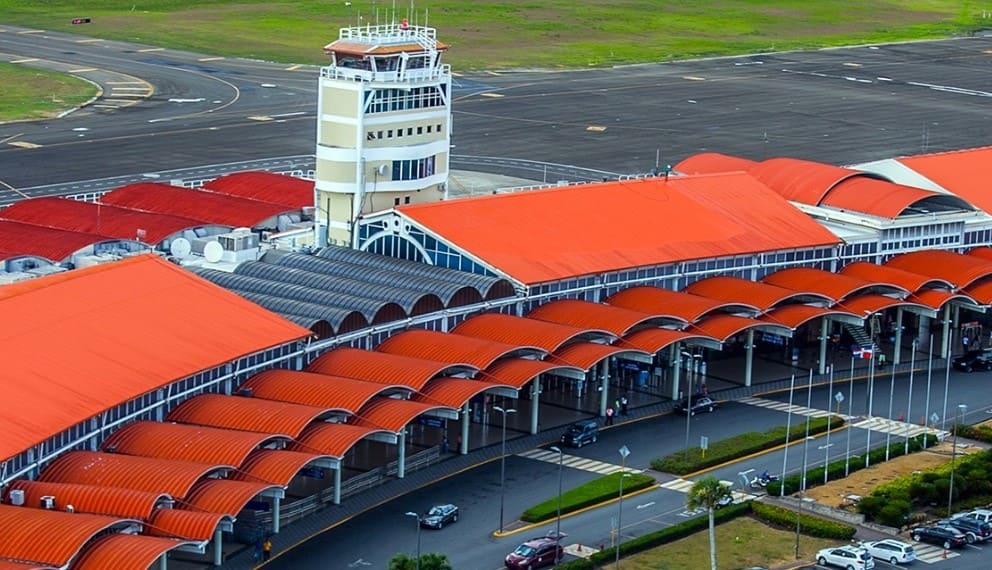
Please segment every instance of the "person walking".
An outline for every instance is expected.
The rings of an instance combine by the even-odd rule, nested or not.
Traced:
[[[253,558],[255,562],[261,562],[263,558],[263,542],[262,537],[256,540],[254,547]]]
[[[268,561],[271,556],[272,547],[273,545],[271,539],[267,537],[262,544],[262,555],[263,561]]]
[[[608,425],[613,425],[614,407],[607,407],[606,412],[606,416],[605,425],[610,426]]]
[[[626,416],[628,413],[628,399],[625,394],[620,400],[620,412],[622,416]]]

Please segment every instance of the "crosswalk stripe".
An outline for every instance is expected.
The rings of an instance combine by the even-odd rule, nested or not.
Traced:
[[[935,545],[919,543],[913,543],[914,549],[916,553],[917,560],[925,563],[932,564],[944,559],[954,558],[961,555],[957,552],[948,550],[945,555],[944,549]]]
[[[517,456],[549,463],[558,464],[560,459],[562,466],[606,475],[622,471],[633,473],[642,473],[643,470],[635,469],[601,461],[565,454],[560,457],[558,453],[538,448],[535,448],[518,453]]]

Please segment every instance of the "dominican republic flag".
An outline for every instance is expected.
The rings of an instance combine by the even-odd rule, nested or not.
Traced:
[[[855,351],[854,356],[859,357],[862,359],[871,359],[873,356],[873,346],[863,346]]]

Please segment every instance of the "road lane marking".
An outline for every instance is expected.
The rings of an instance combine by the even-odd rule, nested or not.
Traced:
[[[7,143],[12,146],[28,149],[32,149],[39,148],[43,145],[24,141],[14,141]]]
[[[147,53],[151,52],[164,51],[165,48],[157,47],[155,48],[146,48],[138,50],[136,50],[140,53]]]
[[[76,69],[68,70],[69,73],[80,73],[96,71],[96,68],[78,68],[80,69]]]
[[[225,59],[224,57],[216,56],[212,57],[206,57],[197,59],[198,62],[204,62],[217,61]]]
[[[13,60],[8,63],[15,64],[28,63],[38,61],[38,58],[23,58],[25,59]]]

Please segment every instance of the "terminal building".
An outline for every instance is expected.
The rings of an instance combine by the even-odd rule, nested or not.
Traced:
[[[947,358],[969,337],[973,346],[989,344],[983,314],[992,301],[992,207],[985,195],[992,149],[980,148],[842,167],[783,157],[759,162],[713,153],[689,156],[666,175],[631,176],[597,183],[509,189],[486,196],[452,199],[446,195],[450,122],[450,70],[439,61],[445,48],[432,29],[402,23],[346,29],[327,48],[333,64],[321,71],[316,173],[310,181],[255,172],[190,188],[119,189],[92,203],[22,203],[0,212],[0,257],[9,275],[25,273],[23,260],[46,260],[57,274],[27,276],[0,287],[0,312],[5,315],[3,383],[10,403],[0,414],[7,429],[0,443],[0,556],[5,568],[146,568],[179,559],[215,564],[289,522],[424,466],[498,442],[489,427],[508,424],[513,433],[534,434],[583,418],[601,418],[621,395],[634,407],[664,411],[676,400],[703,389],[725,399],[753,385],[756,359],[773,362],[783,373],[827,374],[863,354],[887,353],[896,365],[924,352]],[[74,254],[112,238],[119,261],[85,264]],[[51,528],[51,540],[38,541],[31,528]]]

